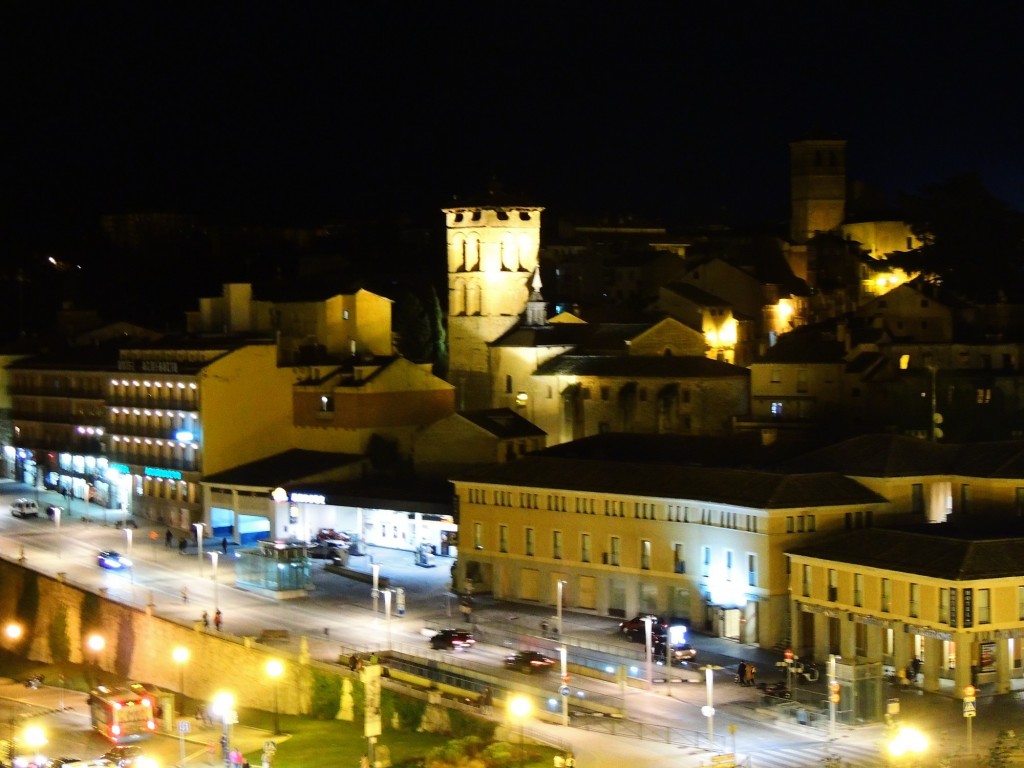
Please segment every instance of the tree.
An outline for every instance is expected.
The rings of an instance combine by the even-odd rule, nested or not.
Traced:
[[[1000,300],[1014,300],[1024,297],[1024,215],[1012,209],[989,192],[976,174],[967,174],[926,187],[922,193],[904,199],[903,206],[912,230],[922,243],[919,248],[891,255],[889,261],[909,271],[921,273],[928,280],[937,283],[966,299],[984,303]]]
[[[430,362],[433,358],[434,347],[430,320],[419,298],[413,292],[406,292],[397,301],[394,310],[394,329],[396,333],[398,351],[405,357],[414,362]]]
[[[56,664],[64,664],[69,660],[71,647],[68,629],[68,610],[66,604],[61,603],[57,608],[51,620],[48,630],[48,640],[51,657]]]

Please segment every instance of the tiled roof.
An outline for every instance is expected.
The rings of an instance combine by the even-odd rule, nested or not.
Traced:
[[[525,437],[545,436],[546,432],[511,409],[505,408],[470,411],[464,411],[456,414],[498,438],[505,439]]]
[[[554,323],[549,325],[538,327],[518,326],[493,342],[491,346],[508,347],[542,347],[559,346],[574,347],[579,351],[612,353],[625,351],[626,342],[651,328],[652,323]]]
[[[781,475],[762,471],[720,468],[703,468],[561,458],[533,455],[512,462],[469,469],[452,477],[453,481],[472,482],[564,490],[698,500],[758,509],[781,509],[843,505],[884,504],[885,499],[856,482],[838,473],[818,473],[798,475]]]
[[[665,286],[665,289],[691,301],[699,306],[710,307],[725,307],[730,306],[730,302],[703,290],[694,285],[687,283],[675,282]]]
[[[353,454],[292,449],[284,452],[204,477],[203,482],[247,486],[276,488],[337,468],[365,460],[361,455]]]
[[[819,542],[792,550],[795,555],[951,580],[965,580],[1024,576],[1024,531],[1021,526],[1000,523],[1002,530],[967,528],[950,524],[934,524],[911,529],[884,529],[876,528],[856,530]]]
[[[572,354],[564,354],[545,362],[534,371],[534,375],[564,375],[645,378],[715,378],[732,377],[749,378],[749,369],[700,356],[583,356]]]

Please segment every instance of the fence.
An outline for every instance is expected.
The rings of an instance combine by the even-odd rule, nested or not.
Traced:
[[[717,735],[711,740],[706,732],[691,730],[670,726],[658,725],[617,718],[581,717],[573,720],[573,726],[585,730],[616,736],[621,736],[663,743],[678,746],[687,746],[710,751],[719,750],[724,746],[722,737]]]

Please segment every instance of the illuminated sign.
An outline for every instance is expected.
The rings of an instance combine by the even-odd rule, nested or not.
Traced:
[[[144,475],[151,477],[175,480],[182,480],[182,475],[181,471],[162,469],[162,468],[144,467]]]
[[[119,463],[113,463],[113,462],[109,464],[109,469],[118,472],[122,474],[130,474],[130,469],[127,465]]]
[[[321,495],[305,493],[292,493],[290,496],[290,500],[294,503],[303,503],[324,505],[326,504],[326,500],[325,496]]]
[[[288,495],[284,488],[278,487],[273,490],[271,494],[273,501],[278,502],[284,502],[288,501]]]
[[[194,434],[190,431],[184,430],[175,432],[175,439],[181,442],[191,442],[194,438]]]

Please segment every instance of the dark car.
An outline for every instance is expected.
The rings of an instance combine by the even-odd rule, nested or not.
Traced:
[[[132,561],[126,557],[115,551],[111,550],[100,551],[97,557],[97,563],[102,568],[112,570],[121,570],[132,567]]]
[[[676,665],[682,665],[688,662],[695,660],[697,655],[697,650],[687,643],[673,644],[666,643],[663,638],[658,638],[652,645],[652,658],[659,663],[663,664],[667,662]]]
[[[451,629],[446,629],[440,631],[430,639],[430,645],[435,650],[461,650],[471,648],[476,642],[471,633],[465,630]]]
[[[78,757],[57,757],[47,760],[45,764],[44,763],[45,768],[62,768],[62,766],[82,762]]]
[[[512,669],[528,674],[536,672],[547,672],[556,664],[555,660],[541,653],[534,651],[523,651],[507,656],[504,663],[507,668]]]
[[[622,633],[632,642],[645,642],[646,638],[646,625],[645,618],[650,617],[652,638],[663,636],[667,633],[668,625],[667,621],[659,617],[652,614],[639,615],[627,621],[620,623],[619,628]]]
[[[136,745],[119,745],[111,748],[108,752],[103,755],[103,759],[107,760],[118,768],[131,768],[139,764],[144,756],[142,748]]]

